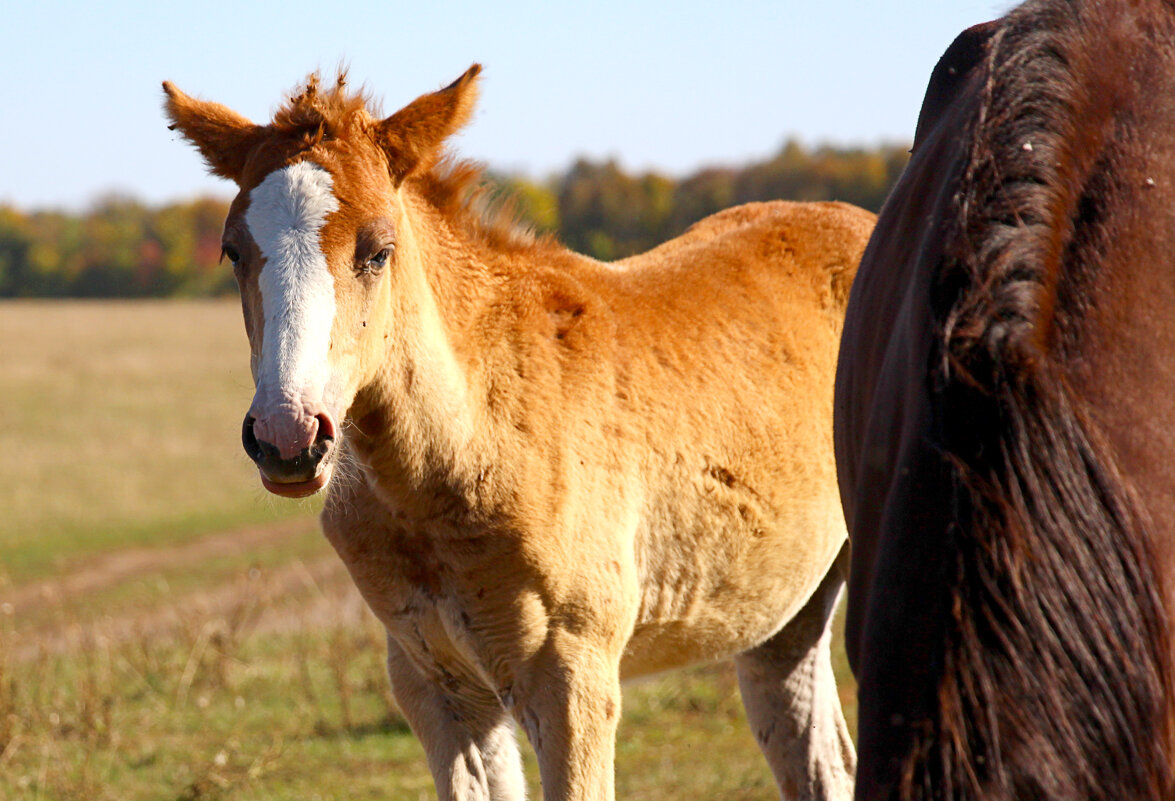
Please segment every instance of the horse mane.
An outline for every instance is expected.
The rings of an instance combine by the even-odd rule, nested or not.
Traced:
[[[287,136],[303,136],[309,144],[316,144],[324,138],[341,138],[358,129],[363,130],[378,118],[378,111],[369,93],[364,90],[347,91],[348,79],[346,70],[340,69],[332,86],[324,90],[318,72],[309,74],[301,87],[287,97],[286,103],[275,112],[271,125],[278,132]]]
[[[487,245],[492,249],[513,252],[542,247],[558,247],[557,239],[548,234],[539,234],[532,225],[524,221],[516,198],[486,178],[484,166],[478,162],[444,154],[430,170],[414,180],[425,198],[435,210],[462,229],[471,240]]]
[[[472,240],[497,250],[516,251],[553,243],[552,237],[538,235],[532,226],[521,220],[517,202],[486,179],[484,166],[476,161],[457,158],[445,152],[422,174],[409,178],[433,208]],[[368,129],[382,117],[378,105],[367,90],[349,91],[346,70],[340,70],[332,86],[324,89],[318,72],[308,75],[303,85],[290,95],[274,115],[271,127],[284,138],[301,139],[305,147],[312,147],[325,139],[366,136]]]
[[[1162,29],[1169,38],[1171,6],[1161,0],[1126,2],[1032,0],[1010,14],[993,34],[978,78],[974,117],[963,144],[963,165],[930,307],[939,333],[930,392],[934,400],[933,432],[952,472],[954,526],[945,533],[954,562],[945,569],[952,582],[937,720],[922,735],[904,767],[902,797],[946,799],[1170,799],[1172,795],[1170,709],[1172,667],[1161,573],[1151,550],[1148,523],[1065,370],[1065,358],[1079,347],[1086,289],[1108,240],[1108,222],[1124,191],[1115,184],[1111,139],[1122,122],[1120,112],[1139,100],[1136,61]]]

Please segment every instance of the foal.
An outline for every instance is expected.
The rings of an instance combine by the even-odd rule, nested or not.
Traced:
[[[784,794],[797,798],[847,798],[855,755],[840,710],[829,659],[829,619],[844,582],[839,555],[846,541],[831,452],[831,396],[838,337],[850,284],[874,217],[842,204],[753,204],[719,213],[649,253],[609,265],[594,261],[471,209],[476,168],[441,157],[443,141],[471,115],[479,66],[385,119],[371,116],[364,98],[311,80],[267,125],[256,125],[223,106],[191,98],[165,83],[167,114],[215,172],[240,186],[225,225],[224,246],[241,291],[257,390],[242,435],[267,490],[296,498],[327,488],[323,528],[388,634],[389,670],[396,699],[423,744],[442,799],[521,799],[525,789],[513,728],[520,723],[538,755],[545,799],[611,799],[621,680],[701,660],[734,657],[751,723]]]

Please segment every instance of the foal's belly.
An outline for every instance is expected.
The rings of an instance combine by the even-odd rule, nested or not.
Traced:
[[[769,528],[760,527],[761,520],[743,518],[687,536],[652,532],[644,549],[638,548],[638,571],[642,579],[641,603],[631,635],[620,668],[625,679],[697,662],[724,659],[761,644],[786,625],[810,597],[835,560],[846,539],[838,498],[832,497],[785,516]]]

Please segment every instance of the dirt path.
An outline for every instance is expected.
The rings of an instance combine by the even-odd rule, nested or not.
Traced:
[[[43,604],[46,600],[65,601],[109,587],[115,584],[186,564],[196,564],[209,559],[240,554],[285,539],[316,524],[311,520],[299,518],[275,523],[236,528],[204,537],[187,544],[167,547],[126,549],[99,556],[70,570],[61,576],[20,585],[10,590],[0,590],[0,604],[9,604],[18,616],[34,604]]]
[[[17,660],[29,659],[46,652],[55,653],[115,644],[134,639],[177,635],[192,636],[194,630],[212,627],[268,632],[359,622],[368,613],[339,559],[331,552],[306,562],[296,559],[275,567],[250,569],[190,591],[172,594],[150,604],[124,605],[82,619],[69,611],[85,607],[91,595],[124,582],[146,579],[169,569],[198,565],[208,560],[259,550],[305,531],[317,523],[306,518],[232,529],[182,545],[164,548],[135,548],[106,554],[53,579],[38,581],[0,592],[0,613],[18,624],[9,628],[8,646]],[[63,612],[49,617],[39,613],[33,625],[18,625],[29,612],[43,612],[47,605]],[[0,651],[6,641],[0,637]]]

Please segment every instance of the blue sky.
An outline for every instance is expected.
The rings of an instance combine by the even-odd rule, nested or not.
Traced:
[[[791,135],[805,142],[866,143],[910,140],[926,80],[937,58],[962,28],[1004,13],[1011,4],[989,0],[856,0],[724,0],[645,3],[629,0],[567,3],[539,2],[272,2],[133,3],[111,0],[97,8],[49,0],[6,7],[0,93],[0,200],[25,208],[83,208],[100,194],[119,190],[153,203],[207,193],[231,196],[232,186],[207,176],[197,156],[166,128],[161,113],[161,79],[171,79],[188,93],[225,103],[258,122],[266,121],[279,100],[311,70],[348,63],[353,82],[368,85],[388,113],[453,79],[475,60],[484,65],[480,110],[455,143],[461,154],[537,177],[565,168],[576,156],[616,157],[629,169],[655,168],[678,176],[703,165],[733,164],[770,155]]]

